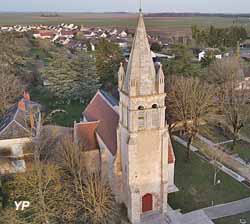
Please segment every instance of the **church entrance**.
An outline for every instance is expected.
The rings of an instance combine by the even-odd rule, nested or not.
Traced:
[[[143,196],[142,199],[142,210],[143,214],[145,212],[152,211],[153,209],[153,198],[152,194],[147,194]]]

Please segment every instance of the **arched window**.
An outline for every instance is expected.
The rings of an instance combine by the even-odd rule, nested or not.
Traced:
[[[151,110],[152,116],[152,126],[153,128],[157,128],[159,125],[159,111],[157,110],[153,110],[152,112]],[[153,104],[152,107],[153,109],[157,109],[158,107],[158,105],[157,104]]]
[[[138,109],[139,110],[138,113],[138,128],[140,129],[144,129],[145,125],[145,119],[144,106],[139,106]]]
[[[154,109],[158,108],[158,105],[157,104],[153,104],[152,107]]]

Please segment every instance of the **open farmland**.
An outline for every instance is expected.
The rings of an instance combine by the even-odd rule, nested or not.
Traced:
[[[135,28],[137,15],[132,13],[61,13],[57,16],[52,17],[45,17],[38,13],[0,13],[0,25],[28,24],[50,24],[69,23],[73,23],[77,25],[93,26],[106,27],[118,27]],[[248,31],[250,31],[250,20],[247,18],[221,17],[192,16],[190,17],[149,17],[145,16],[146,23],[148,30],[179,30],[181,31],[189,29],[193,25],[197,25],[203,27],[213,25],[221,27],[229,26],[233,24],[238,24],[242,25],[247,28]]]

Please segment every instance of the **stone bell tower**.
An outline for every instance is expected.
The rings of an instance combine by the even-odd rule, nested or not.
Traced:
[[[118,82],[120,95],[119,110],[120,117],[119,126],[117,131],[118,141],[118,151],[115,166],[119,164],[122,182],[121,199],[126,205],[128,210],[128,217],[132,223],[140,223],[142,217],[147,214],[154,213],[165,213],[167,209],[168,183],[168,145],[170,140],[168,130],[165,123],[165,106],[164,75],[161,65],[157,70],[152,59],[151,53],[142,13],[140,12],[138,24],[126,73],[121,63],[119,71],[119,78]]]

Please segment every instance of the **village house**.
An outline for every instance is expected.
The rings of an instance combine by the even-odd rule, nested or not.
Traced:
[[[128,36],[127,32],[126,31],[122,31],[119,35],[120,37],[125,38]]]
[[[36,38],[45,39],[53,39],[56,34],[54,31],[46,30],[36,30],[33,32],[33,36]]]
[[[224,54],[220,53],[219,49],[209,48],[207,48],[203,50],[198,54],[198,61],[200,61],[205,57],[208,52],[213,52],[215,56],[216,59],[222,59],[223,55]]]
[[[39,135],[40,130],[41,126],[41,107],[38,103],[31,101],[28,93],[24,92],[23,98],[16,104],[11,107],[6,113],[3,118],[0,122],[0,174],[17,172],[21,172],[25,171],[26,167],[24,157],[23,146],[31,141],[31,139]]]

